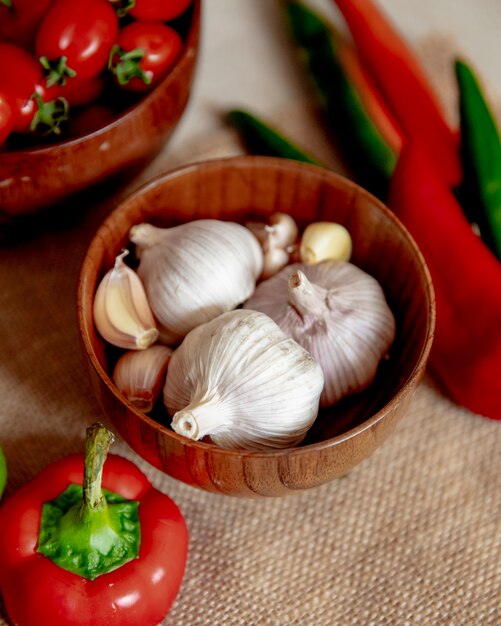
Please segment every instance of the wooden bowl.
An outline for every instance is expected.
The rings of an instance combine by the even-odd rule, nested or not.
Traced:
[[[62,200],[129,167],[141,166],[160,151],[175,128],[185,108],[189,97],[199,46],[200,16],[200,0],[194,0],[183,52],[175,66],[159,85],[138,102],[107,125],[86,135],[42,147],[0,152],[0,216],[4,222],[18,217],[33,214]]]
[[[435,311],[432,284],[424,261],[413,240],[403,226],[381,202],[353,183],[327,170],[291,161],[262,157],[237,157],[185,166],[155,179],[124,201],[105,221],[92,241],[81,267],[78,291],[78,321],[94,391],[103,410],[123,439],[142,457],[155,467],[177,479],[209,491],[240,496],[274,496],[311,488],[343,475],[371,454],[386,438],[403,415],[424,371],[432,340]],[[396,319],[397,335],[388,360],[383,362],[373,384],[364,392],[343,400],[334,407],[322,411],[301,447],[268,452],[253,452],[219,448],[209,443],[191,441],[173,432],[168,425],[171,421],[165,413],[163,424],[137,410],[120,393],[110,378],[110,350],[96,332],[92,317],[92,304],[96,286],[121,249],[128,244],[128,233],[131,226],[144,221],[166,226],[201,218],[214,218],[243,222],[249,219],[264,218],[277,211],[291,214],[302,227],[311,221],[326,220],[343,223],[352,235],[354,246],[353,262],[374,276],[382,286]]]

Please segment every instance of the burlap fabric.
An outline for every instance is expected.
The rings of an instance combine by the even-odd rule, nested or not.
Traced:
[[[181,591],[164,626],[325,626],[368,625],[481,626],[501,623],[499,607],[501,580],[501,425],[474,415],[453,405],[425,378],[405,416],[387,442],[345,478],[313,490],[285,498],[248,500],[209,494],[176,481],[151,468],[119,440],[112,450],[136,461],[156,486],[170,495],[182,509],[190,531],[189,559]],[[156,173],[181,162],[232,154],[240,151],[231,133],[221,132],[203,146],[189,147],[181,154],[163,154],[139,177],[114,191],[114,197],[94,203],[82,212],[68,206],[72,220],[50,220],[20,241],[0,249],[0,396],[3,402],[0,417],[0,438],[9,466],[8,495],[36,475],[42,467],[60,457],[82,449],[85,427],[101,416],[90,389],[83,363],[76,324],[75,293],[79,266],[93,232],[121,195]],[[311,132],[308,107],[303,108],[287,116],[298,137],[306,126],[305,140],[326,158],[335,160],[320,136]]]

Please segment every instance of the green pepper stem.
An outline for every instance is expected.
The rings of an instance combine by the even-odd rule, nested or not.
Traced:
[[[50,559],[58,566],[91,580],[118,567],[131,560],[138,557],[141,535],[137,501],[131,501],[117,494],[102,488],[103,469],[110,446],[114,439],[113,434],[97,422],[87,429],[83,485],[70,484],[58,497],[43,505],[37,551]]]
[[[106,501],[102,493],[102,477],[104,465],[110,447],[114,440],[113,434],[109,431],[100,423],[95,423],[86,429],[86,443],[84,469],[83,496],[83,505],[93,511],[101,510],[106,507]]]

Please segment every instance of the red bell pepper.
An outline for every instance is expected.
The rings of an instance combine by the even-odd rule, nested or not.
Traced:
[[[453,401],[481,415],[497,420],[501,418],[501,264],[473,231],[453,193],[437,173],[429,158],[428,149],[415,143],[404,147],[390,185],[389,206],[408,228],[424,255],[433,280],[436,298],[436,329],[428,366],[433,377]]]
[[[334,0],[341,12],[352,34],[357,50],[362,62],[367,68],[405,136],[426,143],[430,150],[430,156],[448,184],[452,186],[458,185],[461,179],[461,171],[457,136],[448,126],[433,92],[416,58],[378,7],[370,0]]]
[[[6,501],[0,510],[0,587],[7,612],[16,626],[62,626],[70,625],[103,626],[155,626],[165,617],[180,587],[187,555],[187,532],[184,520],[178,508],[170,498],[154,488],[140,470],[131,462],[118,456],[110,455],[104,464],[112,436],[103,426],[96,424],[88,429],[84,471],[84,455],[76,454],[53,463]]]

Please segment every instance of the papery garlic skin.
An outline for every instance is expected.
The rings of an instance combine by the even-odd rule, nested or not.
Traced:
[[[289,254],[284,248],[270,248],[264,252],[263,259],[263,271],[261,275],[261,279],[267,279],[275,274],[288,264],[289,260]]]
[[[124,263],[124,258],[129,252],[125,250],[116,257],[114,267],[107,272],[99,284],[94,297],[93,308],[93,316],[96,327],[101,336],[110,343],[118,347],[131,350],[143,350],[153,344],[158,338],[158,330],[149,305],[143,285],[138,275]]]
[[[237,223],[208,219],[198,220],[167,229],[158,228],[148,224],[135,225],[130,232],[130,240],[136,244],[140,263],[137,271],[145,286],[151,308],[160,326],[162,340],[169,344],[176,344],[193,328],[210,320],[244,302],[252,293],[263,266],[263,254],[259,243],[248,229]]]
[[[332,222],[314,222],[307,226],[301,238],[299,251],[301,263],[312,264],[321,262],[325,260],[332,260],[347,261],[351,258],[352,250],[352,241],[350,233],[343,225]]]
[[[161,393],[164,385],[168,365],[173,352],[170,348],[160,345],[154,345],[142,351],[128,351],[119,358],[114,368],[113,375],[113,380],[118,388],[133,405],[144,413],[150,412]]]
[[[245,304],[244,308],[262,311],[273,319],[285,333],[302,345],[321,365],[324,373],[325,383],[320,403],[322,407],[332,405],[345,396],[365,389],[374,379],[380,362],[387,354],[394,339],[396,330],[394,317],[386,301],[382,288],[374,278],[349,262],[325,261],[317,265],[294,264],[287,267],[270,279],[259,284],[254,294]]]
[[[246,224],[247,228],[256,236],[262,247],[264,257],[263,270],[261,275],[261,279],[266,279],[272,276],[289,263],[290,257],[290,252],[294,245],[297,239],[299,231],[296,222],[290,215],[283,213],[275,213],[270,216],[268,223],[256,222],[250,222]]]
[[[259,450],[276,449],[294,446],[300,443],[317,416],[319,399],[323,386],[323,375],[320,365],[294,341],[285,335],[269,317],[259,312],[239,309],[225,313],[217,318],[192,330],[172,355],[164,390],[164,402],[169,413],[173,417],[172,426],[175,431],[197,441],[208,434],[215,444],[225,448]]]
[[[268,228],[269,237],[268,239],[270,247],[286,248],[291,245],[294,244],[298,236],[299,230],[294,218],[286,213],[275,213],[270,216]]]

